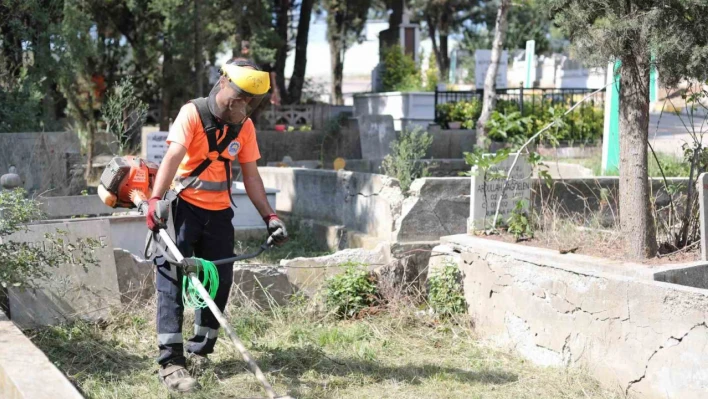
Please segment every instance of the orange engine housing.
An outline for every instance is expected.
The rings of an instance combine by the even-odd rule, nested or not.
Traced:
[[[101,175],[99,190],[99,194],[103,202],[112,207],[120,207],[131,208],[136,207],[131,200],[131,192],[137,191],[143,194],[146,198],[150,197],[158,167],[155,163],[148,162],[138,157],[132,156],[114,157]]]

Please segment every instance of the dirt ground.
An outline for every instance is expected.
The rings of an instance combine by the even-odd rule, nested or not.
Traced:
[[[517,241],[511,234],[478,235],[480,237],[492,240],[513,243],[528,246],[556,250],[560,253],[572,253],[591,256],[619,261],[638,263],[655,266],[687,263],[699,261],[701,255],[700,248],[697,244],[687,250],[659,256],[651,259],[635,259],[625,251],[627,247],[625,240],[616,232],[606,233],[589,231],[585,233],[578,233],[578,237],[566,237],[562,241],[553,237],[539,233],[533,238]]]

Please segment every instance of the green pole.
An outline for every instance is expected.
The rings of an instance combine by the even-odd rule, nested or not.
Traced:
[[[650,87],[649,85],[650,93],[650,103],[654,103],[658,101],[658,86],[657,71],[655,65],[655,58],[652,54],[651,58],[650,77]]]
[[[602,174],[604,175],[617,173],[619,169],[619,94],[620,87],[619,74],[621,63],[619,60],[608,64],[607,84],[614,81],[612,85],[607,87],[605,98],[605,106],[602,159]]]

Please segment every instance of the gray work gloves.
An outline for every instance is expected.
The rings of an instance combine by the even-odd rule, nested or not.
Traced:
[[[287,230],[283,222],[275,214],[271,214],[263,218],[267,226],[269,238],[272,238],[273,242],[276,246],[280,246],[286,243],[289,239],[288,235]]]

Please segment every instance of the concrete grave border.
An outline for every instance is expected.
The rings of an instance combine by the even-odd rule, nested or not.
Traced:
[[[65,376],[51,362],[44,353],[33,344],[7,317],[4,313],[0,311],[0,396],[4,399],[41,399],[50,398],[73,399],[82,399],[84,398]]]
[[[477,334],[495,346],[513,350],[537,364],[545,365],[583,368],[607,387],[619,389],[630,397],[653,399],[679,398],[684,399],[705,398],[708,384],[708,290],[656,281],[664,278],[666,269],[573,254],[561,255],[556,251],[502,242],[465,235],[442,237],[441,243],[459,251],[458,264],[464,275],[463,284],[469,311],[474,319]]]

